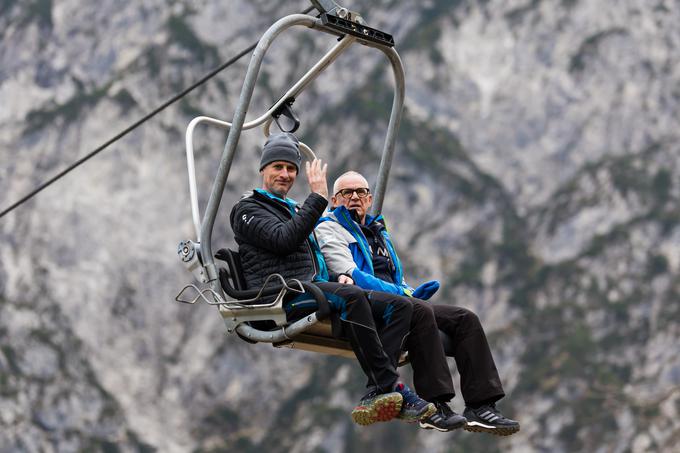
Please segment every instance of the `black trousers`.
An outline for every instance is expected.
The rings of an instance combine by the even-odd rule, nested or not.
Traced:
[[[441,368],[445,366],[448,371],[444,354],[439,351],[444,349],[438,336],[439,347],[434,346],[431,336],[424,336],[421,330],[428,328],[426,323],[417,324],[416,320],[421,317],[434,317],[438,329],[448,335],[453,345],[453,350],[449,352],[449,356],[454,358],[460,375],[461,392],[467,406],[473,406],[483,403],[495,402],[505,396],[499,375],[484,331],[478,316],[473,312],[465,308],[443,304],[435,304],[417,299],[411,299],[414,306],[411,336],[407,342],[409,356],[414,372],[414,385],[418,394],[426,400],[440,399],[446,402],[455,395],[452,387],[445,378],[445,374]]]
[[[368,302],[369,292],[356,286],[331,282],[315,282],[329,301],[331,308],[331,320],[334,325],[334,333],[349,341],[362,369],[368,378],[368,387],[376,387],[383,392],[391,391],[399,377],[396,368],[404,340],[408,333],[411,321],[413,306],[408,300],[399,300],[383,301],[379,304],[373,304]],[[288,319],[296,319],[314,310],[307,305],[306,309],[295,309],[288,312]],[[297,301],[289,301],[289,305],[295,303],[301,307],[305,307],[298,297]]]
[[[419,300],[382,292],[370,291],[368,293],[370,304],[377,313],[386,312],[385,307],[391,304],[408,304],[413,306],[413,312],[409,329],[409,334],[400,346],[400,350],[395,356],[397,361],[402,350],[409,350],[409,357],[413,370],[414,385],[419,396],[425,399],[430,400],[436,397],[445,397],[452,398],[455,394],[452,379],[439,333],[433,310],[425,303]],[[398,362],[394,362],[395,368]],[[419,304],[413,301],[422,302]]]

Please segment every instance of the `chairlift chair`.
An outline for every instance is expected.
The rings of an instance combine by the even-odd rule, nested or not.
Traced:
[[[238,252],[222,248],[216,255],[226,265],[216,265],[212,249],[212,232],[223,192],[242,131],[263,126],[264,135],[268,136],[272,122],[276,122],[280,129],[294,133],[300,122],[291,107],[297,96],[347,49],[357,43],[377,49],[385,54],[392,67],[395,81],[393,102],[380,164],[374,197],[373,214],[380,213],[383,202],[404,102],[405,82],[403,66],[391,35],[367,26],[359,14],[339,6],[333,0],[310,0],[319,13],[318,17],[301,14],[289,15],[277,21],[264,33],[253,52],[233,119],[229,122],[205,116],[196,117],[189,124],[186,131],[186,147],[191,206],[196,239],[181,241],[178,250],[180,259],[201,285],[191,283],[183,287],[174,300],[193,305],[200,301],[217,307],[224,320],[228,333],[235,333],[245,341],[271,343],[276,347],[287,347],[354,358],[354,354],[348,342],[332,338],[330,324],[326,319],[330,311],[328,303],[319,289],[313,284],[292,279],[287,281],[279,274],[272,274],[261,288],[245,288]],[[262,61],[272,42],[284,31],[295,26],[301,26],[337,37],[338,42],[262,115],[247,123],[245,119]],[[203,123],[229,130],[204,217],[200,214],[194,164],[193,136],[196,126]],[[283,304],[284,297],[290,293],[306,292],[317,301],[318,311],[291,323],[287,322]],[[304,157],[311,160],[315,157],[310,147],[301,142],[300,148]],[[279,121],[281,114],[293,122],[293,127],[285,130]],[[267,321],[276,328],[271,329],[257,328],[259,321]]]

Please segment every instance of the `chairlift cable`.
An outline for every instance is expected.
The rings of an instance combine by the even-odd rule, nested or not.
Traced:
[[[56,175],[44,182],[7,208],[0,212],[0,219],[32,198],[58,180],[65,176],[73,170],[105,149],[110,145],[117,141],[162,111],[182,98],[237,61],[245,55],[253,51],[257,45],[258,40],[232,58],[207,74],[196,82],[171,98],[149,113],[110,139],[60,172]],[[307,14],[315,8],[312,5],[299,14]]]

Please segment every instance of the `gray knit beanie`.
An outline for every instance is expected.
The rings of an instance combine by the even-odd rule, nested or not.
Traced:
[[[282,132],[270,135],[264,145],[260,165],[260,171],[269,164],[276,161],[284,161],[294,164],[299,173],[301,162],[301,155],[299,149],[299,141],[296,136],[291,133]]]

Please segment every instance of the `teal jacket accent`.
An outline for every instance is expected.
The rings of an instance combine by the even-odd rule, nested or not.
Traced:
[[[372,257],[367,240],[360,227],[351,217],[350,212],[343,206],[339,206],[320,219],[316,227],[316,231],[320,247],[330,271],[350,275],[356,284],[365,289],[374,290],[401,295],[412,296],[413,289],[404,280],[402,266],[385,224],[382,216],[366,216],[366,225],[379,224],[379,231],[383,238],[393,265],[394,271],[392,276],[395,283],[388,282],[375,277],[372,261]]]

